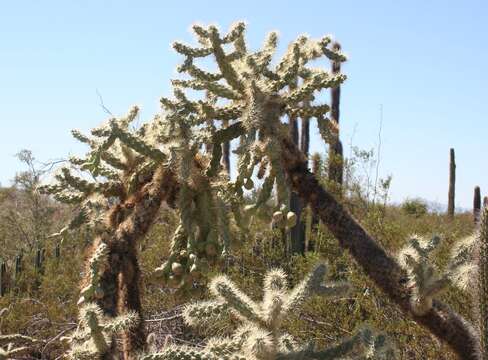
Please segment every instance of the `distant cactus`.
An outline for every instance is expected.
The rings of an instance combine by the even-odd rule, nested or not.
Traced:
[[[23,269],[22,268],[22,260],[23,256],[24,255],[20,254],[16,256],[15,261],[15,279],[18,280],[21,274]]]
[[[448,202],[448,215],[451,219],[454,215],[455,207],[455,189],[456,173],[455,152],[453,148],[451,148],[450,151],[449,175],[449,179]]]
[[[187,305],[183,312],[184,319],[190,326],[205,326],[219,318],[228,317],[231,313],[241,320],[242,324],[230,338],[211,338],[203,349],[183,346],[171,346],[164,348],[159,352],[143,356],[142,360],[215,359],[254,360],[295,359],[315,358],[320,359],[335,359],[365,348],[377,357],[367,357],[381,359],[380,354],[385,348],[382,339],[374,337],[369,330],[364,330],[351,338],[336,346],[325,350],[315,350],[312,344],[299,345],[295,339],[282,329],[283,321],[296,311],[309,297],[315,294],[328,297],[341,295],[348,291],[349,286],[343,283],[328,285],[323,284],[326,271],[325,265],[320,264],[302,281],[295,288],[288,290],[286,274],[280,270],[272,270],[267,273],[264,280],[264,295],[261,302],[256,302],[240,291],[235,284],[224,275],[214,278],[209,286],[216,300],[199,302]],[[393,354],[391,349],[383,353]]]
[[[0,259],[0,296],[4,296],[6,294],[7,288],[7,282],[6,265],[4,261]]]
[[[480,188],[479,186],[475,186],[474,190],[473,205],[473,215],[475,224],[478,224],[480,220],[481,202],[481,193]]]
[[[328,173],[329,179],[338,185],[342,185],[343,179],[343,147],[339,136],[340,112],[340,96],[341,92],[340,84],[331,88],[331,117],[337,129],[329,142],[329,160]],[[334,59],[331,60],[332,74],[338,76],[341,71],[341,62]],[[341,45],[337,42],[332,43],[332,49],[337,52],[341,52]]]
[[[55,258],[58,259],[61,257],[61,245],[58,241],[55,246]]]
[[[39,248],[36,250],[35,259],[35,263],[34,261],[35,268],[38,273],[42,271],[43,262],[44,258],[44,249]]]

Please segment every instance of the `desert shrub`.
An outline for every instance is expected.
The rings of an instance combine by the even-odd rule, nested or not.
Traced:
[[[407,199],[402,203],[401,208],[402,210],[405,214],[413,216],[418,217],[424,216],[427,212],[428,211],[428,207],[425,201],[421,199]]]

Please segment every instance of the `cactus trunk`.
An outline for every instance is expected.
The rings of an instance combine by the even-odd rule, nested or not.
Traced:
[[[141,320],[137,325],[122,333],[122,359],[127,360],[133,359],[133,355],[145,347],[145,337],[142,318],[142,311],[139,286],[140,280],[140,270],[137,258],[137,243],[147,232],[158,214],[161,203],[169,197],[174,195],[176,181],[172,172],[161,167],[153,176],[152,181],[147,184],[139,191],[125,208],[131,207],[132,211],[127,217],[118,223],[111,224],[114,230],[111,234],[98,238],[94,243],[92,248],[96,250],[101,240],[108,245],[108,264],[101,275],[100,286],[103,290],[103,296],[97,300],[97,304],[102,310],[104,314],[113,317],[126,314],[129,310],[136,312]],[[86,278],[83,283],[88,283],[90,279]],[[119,204],[118,209],[122,208]]]
[[[448,215],[451,219],[452,218],[454,217],[455,207],[455,191],[456,171],[455,156],[455,152],[453,148],[451,148],[450,151],[450,157],[449,176],[449,180],[448,203]]]

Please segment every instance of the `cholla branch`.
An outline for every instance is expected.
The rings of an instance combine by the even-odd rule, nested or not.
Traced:
[[[299,345],[282,327],[283,320],[296,312],[297,308],[309,297],[315,295],[328,296],[347,291],[347,287],[336,288],[335,294],[321,290],[335,287],[323,285],[326,269],[325,264],[318,264],[308,276],[293,289],[289,289],[286,275],[281,269],[275,269],[266,273],[264,280],[264,294],[260,303],[252,300],[224,275],[217,276],[211,281],[210,289],[216,300],[199,302],[187,305],[183,311],[185,322],[192,326],[205,326],[233,313],[243,322],[230,337],[211,338],[203,349],[190,347],[174,346],[162,349],[161,352],[142,356],[143,360],[158,359],[232,359],[265,360],[284,359],[338,359],[348,355],[364,354],[368,356],[380,354],[387,346],[380,336],[374,336],[370,330],[363,330],[352,338],[346,340],[339,345],[326,350],[315,350],[312,344]]]

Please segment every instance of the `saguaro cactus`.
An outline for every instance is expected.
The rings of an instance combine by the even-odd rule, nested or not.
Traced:
[[[330,180],[341,186],[343,182],[343,147],[339,136],[340,134],[339,130],[340,112],[340,99],[341,89],[340,84],[331,89],[331,120],[334,121],[337,128],[329,144],[329,157],[328,176]],[[341,73],[341,62],[333,59],[331,62],[332,74],[337,75]],[[341,51],[341,46],[337,41],[332,44],[332,50],[339,52]]]
[[[475,186],[474,190],[473,205],[473,215],[475,224],[479,223],[480,218],[481,204],[481,195],[480,188],[479,186]]]
[[[455,208],[455,189],[456,173],[455,152],[453,148],[451,148],[450,151],[449,175],[449,179],[448,202],[448,208],[447,212],[449,217],[451,218],[454,216]]]

